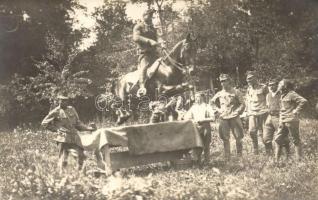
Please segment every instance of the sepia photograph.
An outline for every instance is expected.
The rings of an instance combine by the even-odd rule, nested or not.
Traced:
[[[318,200],[318,0],[0,0],[0,200],[208,200]]]

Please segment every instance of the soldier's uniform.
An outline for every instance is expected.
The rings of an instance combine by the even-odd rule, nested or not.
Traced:
[[[139,82],[144,89],[145,85],[146,73],[147,68],[151,66],[158,57],[158,54],[155,46],[152,46],[150,42],[157,42],[158,38],[157,37],[157,32],[152,23],[148,24],[144,22],[140,22],[135,25],[135,26],[133,30],[133,39],[136,43],[138,47],[138,52],[139,56],[138,60],[139,64],[138,69],[140,73],[139,76]],[[153,11],[149,10],[145,14],[149,15],[153,15]]]
[[[236,142],[237,155],[242,155],[242,141],[241,141],[244,136],[243,131],[243,127],[242,122],[239,116],[243,113],[245,107],[244,105],[244,101],[242,97],[241,93],[233,88],[231,89],[227,91],[223,89],[215,94],[216,95],[212,98],[212,102],[215,106],[218,100],[220,105],[219,111],[220,113],[219,133],[220,137],[223,141],[225,154],[224,154],[227,160],[230,156],[230,144],[229,140],[231,130]],[[229,79],[228,75],[224,74],[220,74],[220,81],[224,81]]]
[[[265,123],[268,113],[268,109],[266,103],[266,96],[268,92],[268,90],[267,86],[256,83],[255,87],[254,88],[250,86],[248,87],[247,91],[246,102],[246,106],[247,114],[249,118],[249,133],[253,143],[254,153],[258,155],[258,132],[261,137],[263,137],[263,127]],[[254,74],[252,73],[251,73],[247,75],[247,80],[256,78]]]
[[[276,136],[279,125],[279,117],[280,107],[281,93],[279,92],[274,93],[270,91],[267,95],[266,98],[266,103],[268,107],[269,111],[268,112],[268,116],[265,122],[264,127],[264,131],[263,140],[265,145],[266,153],[271,155],[272,151],[272,142],[273,140]],[[288,134],[285,138],[282,142],[282,143],[286,149],[286,153],[288,157],[289,151],[289,143]],[[278,84],[277,82],[273,81],[269,83],[269,85]],[[287,134],[289,133],[286,130],[284,134]]]
[[[74,107],[68,105],[66,109],[63,109],[59,106],[54,109],[44,118],[41,125],[51,130],[55,130],[58,135],[55,141],[57,141],[59,145],[59,165],[61,168],[67,166],[67,160],[70,149],[73,149],[77,155],[78,159],[78,168],[81,168],[85,157],[83,152],[83,148],[81,146],[81,142],[78,133],[78,131],[85,127],[79,119],[78,115]]]
[[[288,133],[292,136],[292,140],[294,144],[297,158],[300,159],[301,155],[301,142],[299,134],[299,119],[298,115],[300,111],[303,107],[307,100],[302,97],[295,92],[293,91],[289,91],[285,94],[282,94],[281,99],[280,120],[280,124],[276,135],[274,141],[277,143],[278,147],[281,147],[288,136],[285,132],[284,130],[288,131]],[[276,155],[277,161],[280,155]]]

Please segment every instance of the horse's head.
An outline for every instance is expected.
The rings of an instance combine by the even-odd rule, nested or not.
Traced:
[[[197,51],[197,40],[192,38],[191,34],[188,34],[186,38],[182,41],[182,45],[180,51],[180,63],[185,66],[187,67],[187,71],[191,74],[194,72],[196,63]]]

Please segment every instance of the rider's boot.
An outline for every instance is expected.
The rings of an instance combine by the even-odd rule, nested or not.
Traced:
[[[140,87],[137,92],[137,96],[140,97],[146,95],[147,91],[145,85],[146,79],[146,75],[147,67],[142,67],[138,70],[142,70],[140,72],[139,85]]]

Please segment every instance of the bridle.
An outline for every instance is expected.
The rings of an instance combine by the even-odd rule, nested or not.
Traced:
[[[184,65],[184,64],[181,63],[172,58],[165,48],[162,48],[162,52],[166,55],[162,58],[161,57],[160,63],[167,66],[166,62],[164,61],[168,59],[169,63],[174,67],[180,71],[184,74],[189,73],[189,67]]]
[[[171,57],[167,51],[165,50],[167,49],[162,49],[165,55],[161,60],[162,63],[166,65],[168,65],[164,62],[167,58],[172,65],[174,67],[183,72],[186,69],[182,68],[185,66],[181,63],[176,61],[175,59],[171,58]]]

